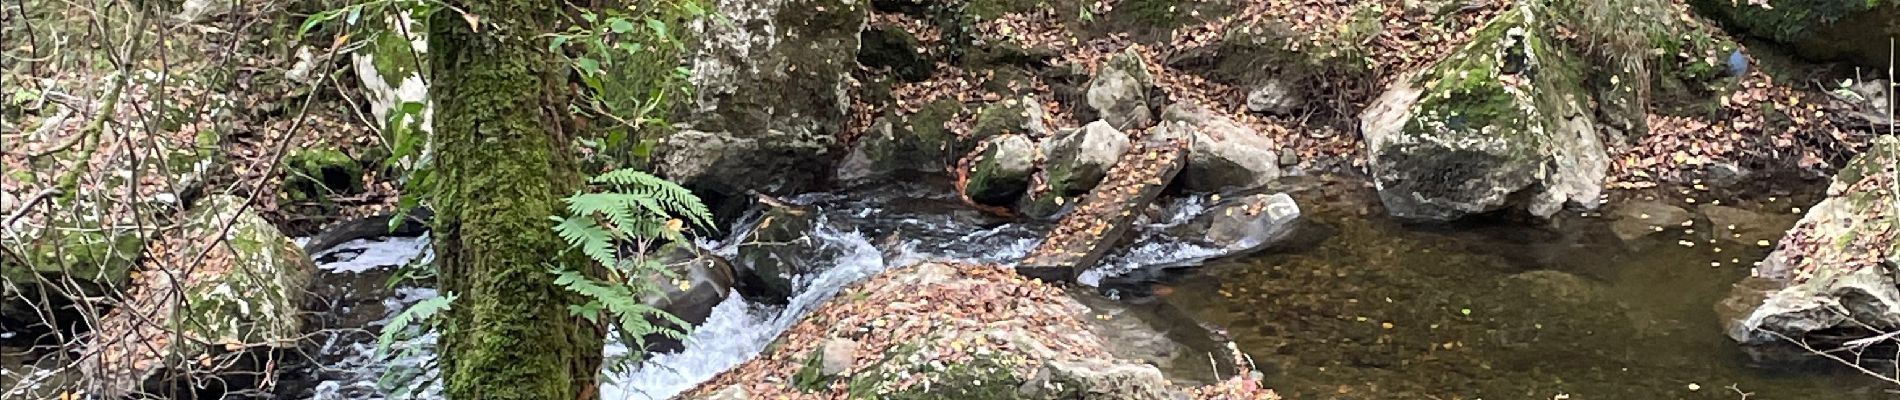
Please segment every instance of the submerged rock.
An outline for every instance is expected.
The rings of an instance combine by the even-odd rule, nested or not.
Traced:
[[[1718,239],[1731,242],[1752,245],[1758,242],[1776,240],[1783,232],[1777,230],[1791,225],[1796,216],[1784,213],[1772,214],[1723,205],[1704,205],[1697,208],[1712,226],[1712,231]]]
[[[1611,212],[1615,219],[1611,226],[1612,231],[1620,240],[1631,241],[1669,229],[1676,229],[1695,217],[1688,210],[1655,200],[1639,200],[1616,205]]]
[[[1117,54],[1101,65],[1096,75],[1089,81],[1086,93],[1086,103],[1099,117],[1118,129],[1129,130],[1144,129],[1156,122],[1148,96],[1150,88],[1155,84],[1141,55],[1132,47]]]
[[[1838,173],[1828,191],[1830,197],[1812,207],[1749,279],[1719,306],[1727,336],[1746,346],[1766,348],[1786,347],[1785,340],[1800,340],[1815,348],[1832,349],[1858,339],[1900,329],[1900,269],[1900,197],[1896,194],[1897,180],[1896,165],[1900,163],[1900,140],[1885,135]]]
[[[316,267],[296,244],[257,214],[243,208],[245,200],[231,196],[214,196],[202,202],[180,228],[161,237],[166,246],[155,247],[155,256],[131,282],[124,301],[98,321],[93,337],[104,339],[90,343],[80,369],[108,396],[125,396],[140,393],[190,397],[194,394],[214,393],[251,388],[268,373],[271,361],[285,357],[284,351],[294,351],[305,334],[302,310],[307,284]]]
[[[659,290],[656,296],[650,297],[646,304],[666,312],[686,322],[696,325],[705,321],[710,315],[713,308],[728,297],[737,280],[737,273],[732,264],[719,256],[685,243],[674,242],[666,244],[653,253],[656,260],[672,272],[674,277],[670,279],[663,275],[655,275],[649,278]]]
[[[1587,107],[1588,94],[1580,84],[1578,58],[1559,49],[1554,38],[1547,37],[1536,6],[1517,5],[1492,21],[1465,47],[1417,76],[1402,79],[1363,111],[1360,127],[1369,151],[1370,166],[1382,201],[1392,216],[1412,220],[1444,221],[1501,210],[1521,210],[1540,217],[1552,216],[1567,203],[1586,208],[1595,207],[1608,166],[1607,156]]]
[[[1172,235],[1197,244],[1217,249],[1222,257],[1242,254],[1274,245],[1291,236],[1300,222],[1301,210],[1292,197],[1284,193],[1256,194],[1222,201],[1211,206],[1188,222],[1174,227],[1169,230]]]
[[[679,397],[685,399],[767,399],[790,395],[900,399],[1158,399],[1191,398],[1186,389],[1169,382],[1155,366],[1114,358],[1106,349],[1105,340],[1092,333],[1079,317],[1090,310],[1053,286],[1027,280],[998,266],[927,263],[891,270],[847,288],[777,338],[764,354],[721,374]],[[1232,398],[1273,399],[1272,391],[1258,388],[1258,381],[1237,379],[1222,384],[1252,395]]]
[[[1181,175],[1183,189],[1194,192],[1221,192],[1240,191],[1262,187],[1280,177],[1280,154],[1273,142],[1257,131],[1197,105],[1185,103],[1179,103],[1168,106],[1163,116],[1164,120],[1183,122],[1195,127],[1188,163]]]

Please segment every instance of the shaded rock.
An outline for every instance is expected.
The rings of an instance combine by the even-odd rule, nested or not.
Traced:
[[[1284,81],[1279,79],[1270,79],[1248,92],[1245,103],[1249,111],[1266,114],[1283,116],[1292,114],[1300,109],[1303,94],[1295,92],[1294,88]]]
[[[1193,132],[1194,138],[1186,168],[1182,173],[1182,188],[1195,192],[1213,192],[1238,191],[1262,187],[1280,177],[1279,152],[1272,141],[1256,131],[1198,105],[1186,103],[1177,103],[1166,108],[1163,120],[1184,122],[1197,128]]]
[[[1391,215],[1408,220],[1446,221],[1501,210],[1515,210],[1548,218],[1569,203],[1586,209],[1595,207],[1608,166],[1604,146],[1598,140],[1594,121],[1583,108],[1589,98],[1579,83],[1577,57],[1559,50],[1533,15],[1538,8],[1518,4],[1492,21],[1466,47],[1420,74],[1401,79],[1361,114],[1361,130],[1368,148],[1370,165],[1381,199]]]
[[[738,291],[749,300],[782,305],[800,289],[796,278],[821,272],[831,266],[819,262],[835,256],[842,250],[827,247],[808,235],[820,225],[817,211],[791,207],[775,207],[765,211],[753,228],[738,246],[733,260],[739,268]]]
[[[917,40],[906,30],[895,28],[868,28],[860,35],[862,45],[857,54],[857,61],[866,67],[883,69],[888,68],[894,76],[901,80],[913,82],[925,80],[935,73],[936,66],[934,61],[922,53]]]
[[[941,129],[941,121],[936,129],[919,129],[903,126],[919,119],[915,115],[908,118],[887,115],[878,118],[859,140],[855,147],[839,166],[836,179],[845,184],[858,184],[895,174],[911,173],[942,173],[953,158],[950,147],[956,140],[948,131]]]
[[[1169,229],[1170,235],[1203,246],[1220,249],[1220,257],[1237,255],[1272,246],[1291,236],[1300,223],[1301,210],[1291,197],[1284,193],[1257,194],[1225,200],[1211,206],[1189,221]]]
[[[1838,172],[1828,191],[1831,196],[1812,207],[1754,272],[1730,297],[1718,306],[1728,336],[1746,347],[1785,347],[1784,338],[1804,341],[1815,348],[1836,348],[1860,338],[1900,329],[1900,270],[1900,209],[1896,209],[1897,195],[1890,189],[1900,174],[1895,169],[1900,160],[1900,140],[1885,135]]]
[[[1782,229],[1791,226],[1797,216],[1790,214],[1769,214],[1735,207],[1718,205],[1704,205],[1697,208],[1713,227],[1713,232],[1718,239],[1751,245],[1761,241],[1775,241],[1784,233]]]
[[[95,221],[84,221],[57,214],[50,228],[36,231],[19,231],[19,236],[10,233],[5,241],[11,255],[0,258],[0,321],[11,327],[24,327],[42,323],[41,312],[61,316],[78,297],[93,297],[115,294],[128,282],[130,273],[146,242],[145,235],[130,227],[106,227]]]
[[[348,196],[363,193],[365,186],[362,167],[355,159],[341,151],[333,148],[306,148],[294,151],[285,157],[285,173],[280,194],[286,199],[294,202],[313,201],[324,201],[335,196]]]
[[[1688,210],[1655,200],[1635,200],[1615,206],[1611,213],[1615,219],[1611,226],[1612,231],[1622,240],[1629,241],[1641,238],[1662,231],[1655,228],[1674,229],[1695,218]]]
[[[1130,147],[1127,136],[1116,130],[1106,122],[1098,120],[1077,129],[1063,131],[1039,144],[1044,158],[1040,173],[1047,187],[1038,196],[1028,199],[1020,208],[1024,214],[1039,217],[1053,216],[1065,205],[1072,203],[1100,183],[1113,163]],[[1059,197],[1065,200],[1054,200]]]
[[[968,178],[964,187],[964,193],[979,204],[996,205],[1011,205],[1027,191],[1032,170],[1035,145],[1027,137],[1017,134],[1003,134],[989,139],[979,144],[978,150],[981,154],[967,173]]]
[[[154,255],[160,262],[146,264],[144,272],[130,282],[126,299],[97,323],[94,337],[114,339],[92,343],[80,367],[105,395],[117,397],[137,393],[161,393],[190,397],[193,391],[202,394],[255,387],[258,379],[267,373],[268,363],[296,350],[299,340],[304,337],[304,318],[299,314],[314,265],[296,244],[255,213],[243,209],[245,199],[221,195],[203,200],[178,230],[167,232],[169,242],[184,245]]]
[[[1017,134],[1037,138],[1049,136],[1050,129],[1045,122],[1048,118],[1039,101],[1033,96],[1024,96],[1019,98],[1011,98],[987,106],[980,110],[969,137],[964,140],[979,141],[1004,134]]]
[[[1703,12],[1752,35],[1787,44],[1788,48],[1805,57],[1821,60],[1845,60],[1867,67],[1885,67],[1889,61],[1889,50],[1887,41],[1866,39],[1900,35],[1900,3],[1857,0],[1823,0],[1774,2],[1770,8],[1751,3],[1714,0],[1695,0],[1688,2]]]
[[[1282,169],[1297,166],[1299,162],[1299,156],[1296,150],[1289,148],[1284,148],[1279,153],[1279,165]]]
[[[821,0],[801,3],[784,0],[723,0],[716,2],[713,12],[721,17],[697,20],[693,25],[701,44],[692,57],[690,80],[696,93],[680,120],[689,122],[686,130],[662,141],[660,170],[685,186],[731,196],[752,189],[773,193],[802,192],[816,187],[831,175],[835,139],[847,123],[853,70],[869,8],[867,2],[851,0]]]
[[[737,281],[737,272],[731,263],[717,255],[689,244],[674,242],[663,245],[653,253],[654,259],[674,274],[673,279],[657,274],[648,278],[660,290],[645,303],[666,312],[686,322],[696,325],[703,322],[710,316],[712,309],[727,298]]]
[[[1086,104],[1101,119],[1118,129],[1143,129],[1155,123],[1153,108],[1148,97],[1149,88],[1154,86],[1154,80],[1141,56],[1131,47],[1117,54],[1100,66],[1094,78],[1090,80],[1086,93]]]

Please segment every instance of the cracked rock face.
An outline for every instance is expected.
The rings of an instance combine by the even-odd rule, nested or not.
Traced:
[[[1595,208],[1608,167],[1607,152],[1597,136],[1594,119],[1583,109],[1589,98],[1575,71],[1578,58],[1561,50],[1543,36],[1534,8],[1521,6],[1492,21],[1466,47],[1418,75],[1402,79],[1361,113],[1361,130],[1370,153],[1370,166],[1382,201],[1393,216],[1408,220],[1447,221],[1502,210],[1520,211],[1546,218],[1566,206]]]
[[[692,56],[690,80],[697,93],[681,119],[695,135],[669,137],[663,142],[661,168],[668,177],[696,188],[731,194],[755,187],[772,194],[810,190],[829,177],[836,138],[847,122],[852,77],[869,8],[867,3],[859,0],[821,0],[806,2],[783,0],[723,0],[716,3],[716,13],[723,19],[696,21],[702,45]]]

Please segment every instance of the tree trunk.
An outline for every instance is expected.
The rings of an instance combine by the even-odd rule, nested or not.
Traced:
[[[560,201],[582,185],[559,122],[563,113],[560,86],[565,68],[539,35],[552,31],[560,2],[529,0],[460,0],[435,13],[429,24],[431,96],[436,106],[434,131],[437,148],[436,241],[441,290],[456,295],[440,345],[446,395],[453,399],[592,399],[601,360],[603,330],[569,314],[566,306],[580,303],[579,297],[554,284],[550,268],[557,264],[580,266],[584,258],[556,258],[565,245],[553,232],[547,218],[562,212]]]

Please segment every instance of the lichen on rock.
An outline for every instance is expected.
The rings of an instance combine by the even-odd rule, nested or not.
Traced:
[[[1591,114],[1584,111],[1589,98],[1579,82],[1578,58],[1559,48],[1545,36],[1536,7],[1519,5],[1494,19],[1467,46],[1417,76],[1403,78],[1362,113],[1361,129],[1370,153],[1371,169],[1383,201],[1392,215],[1405,219],[1442,221],[1507,209],[1518,209],[1540,217],[1549,217],[1568,203],[1588,209],[1595,207],[1609,163]]]

